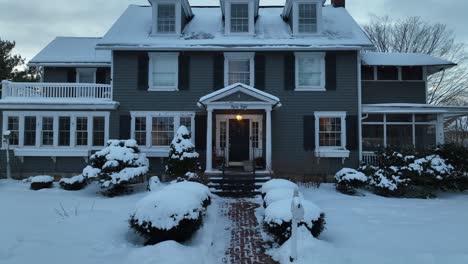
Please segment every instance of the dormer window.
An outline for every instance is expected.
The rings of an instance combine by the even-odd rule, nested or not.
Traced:
[[[249,31],[249,6],[250,5],[241,3],[231,4],[231,33],[248,33]]]
[[[298,14],[299,12],[298,21],[298,30],[300,34],[308,34],[317,33],[317,4],[315,3],[300,3],[298,6]]]
[[[225,24],[225,35],[254,35],[255,31],[255,18],[258,13],[258,0],[226,0],[221,2],[221,8],[223,13]]]
[[[175,4],[159,4],[158,6],[157,19],[157,32],[160,33],[176,33],[176,11]]]
[[[285,2],[286,4],[282,16],[285,21],[290,25],[293,35],[297,36],[304,35],[317,34],[321,32],[322,24],[322,14],[323,0],[290,0]]]

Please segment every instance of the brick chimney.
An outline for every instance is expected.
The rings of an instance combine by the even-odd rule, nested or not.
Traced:
[[[331,4],[336,8],[341,7],[345,8],[345,0],[331,0]]]

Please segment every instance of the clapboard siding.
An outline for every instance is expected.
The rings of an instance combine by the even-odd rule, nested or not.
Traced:
[[[389,103],[415,103],[426,104],[426,86],[425,82],[421,81],[409,81],[405,82],[395,81],[362,81],[363,103],[366,104]]]

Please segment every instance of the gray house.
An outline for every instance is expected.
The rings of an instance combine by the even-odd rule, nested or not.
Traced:
[[[206,174],[215,175],[248,164],[255,164],[256,173],[307,180],[334,174],[342,166],[357,166],[361,160],[372,160],[374,150],[386,146],[412,145],[418,148],[444,143],[444,117],[468,114],[468,108],[426,105],[427,76],[454,66],[451,62],[420,54],[388,54],[372,53],[373,45],[361,28],[345,9],[345,1],[332,0],[332,5],[324,5],[324,0],[287,0],[284,6],[259,6],[259,0],[220,0],[220,6],[206,7],[191,6],[187,0],[149,0],[150,6],[131,5],[102,38],[56,38],[29,63],[43,68],[42,83],[18,83],[3,81],[0,105],[0,122],[3,132],[11,131],[9,144],[13,175],[19,178],[40,174],[61,175],[79,175],[91,153],[102,148],[108,139],[135,139],[151,161],[152,173],[160,175],[164,170],[170,143],[178,127],[184,125],[190,130]],[[0,176],[4,174],[6,142],[2,144]]]

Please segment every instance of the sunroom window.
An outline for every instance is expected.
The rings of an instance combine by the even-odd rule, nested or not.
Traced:
[[[316,33],[317,31],[317,4],[313,3],[300,3],[298,6],[298,15],[299,13],[298,22],[298,27],[299,33],[304,34]]]
[[[158,33],[175,33],[176,31],[176,11],[175,4],[159,4],[158,6],[157,17],[157,29]]]
[[[378,80],[399,80],[399,71],[398,67],[392,66],[378,66],[377,69],[377,74]]]
[[[236,4],[231,4],[231,23],[230,32],[233,33],[248,33],[249,31],[249,4],[247,3],[234,3]]]
[[[321,91],[325,90],[325,53],[296,53],[296,90],[312,91],[316,90]]]
[[[178,53],[149,53],[150,61],[149,90],[152,91],[172,91],[177,90],[178,82]]]
[[[77,68],[77,73],[76,77],[77,79],[77,83],[96,83],[96,68]]]
[[[9,144],[15,146],[15,145],[19,145],[19,117],[17,116],[12,116],[8,117],[8,122],[7,127],[8,125],[8,131],[10,131],[10,133]]]

